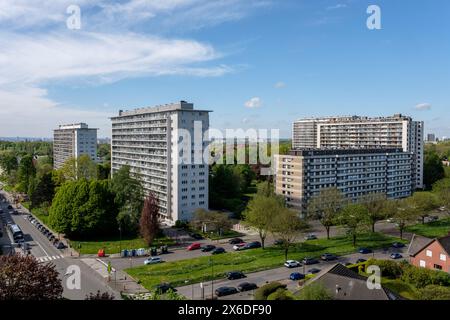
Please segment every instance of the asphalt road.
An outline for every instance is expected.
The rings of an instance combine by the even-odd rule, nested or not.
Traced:
[[[48,263],[53,264],[58,272],[64,288],[63,297],[75,300],[83,300],[90,293],[95,293],[99,290],[102,292],[108,292],[112,294],[120,300],[120,293],[116,292],[106,284],[102,277],[83,262],[76,257],[71,257],[69,249],[61,250],[56,249],[44,235],[26,219],[26,214],[14,215],[10,216],[7,207],[10,203],[6,203],[0,203],[0,205],[3,209],[5,219],[11,220],[21,228],[24,234],[25,241],[31,246],[31,254],[35,257],[42,263]],[[78,266],[80,270],[80,289],[71,289],[71,282],[67,283],[69,279],[67,273],[68,267]],[[28,214],[27,209],[21,208],[18,210]],[[8,196],[4,191],[0,191],[3,196]]]
[[[406,258],[406,247],[402,249],[391,248],[387,253],[377,249],[373,254],[362,254],[356,253],[340,257],[336,260],[332,261],[320,261],[318,264],[303,266],[295,268],[287,268],[283,266],[273,269],[247,274],[245,278],[236,280],[227,280],[227,279],[211,281],[203,284],[204,290],[204,298],[210,299],[212,294],[215,296],[214,290],[222,286],[236,287],[243,282],[249,282],[257,284],[259,287],[270,282],[278,281],[287,285],[289,289],[295,292],[298,288],[298,281],[293,281],[289,279],[289,275],[293,272],[299,272],[305,274],[312,268],[317,268],[323,271],[338,262],[344,264],[348,262],[355,263],[357,259],[362,258],[367,259],[374,257],[378,259],[390,259],[389,255],[393,252],[403,253],[403,257]],[[198,300],[202,298],[202,290],[199,283],[193,285],[189,285],[177,288],[178,293],[190,299]],[[253,291],[248,292],[240,293],[218,298],[221,300],[253,300]]]

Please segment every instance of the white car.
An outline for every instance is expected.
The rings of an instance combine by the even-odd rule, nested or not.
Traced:
[[[161,263],[162,261],[160,257],[151,257],[147,259],[144,262],[145,265],[154,264]]]
[[[287,260],[284,264],[285,267],[289,268],[300,267],[301,265],[302,264],[298,261],[292,260]]]
[[[233,246],[233,250],[237,251],[242,250],[245,245],[245,243],[239,243],[241,244],[237,244]]]
[[[385,221],[389,222],[387,223],[391,223],[395,220],[393,218],[389,218]]]

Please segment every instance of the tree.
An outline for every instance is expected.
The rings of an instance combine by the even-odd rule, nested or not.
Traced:
[[[331,238],[330,237],[330,228],[336,223],[336,219],[339,213],[340,209],[344,206],[345,202],[344,196],[340,190],[336,188],[327,188],[320,190],[320,193],[311,199],[307,209],[308,217],[319,220],[321,224],[325,227],[327,234],[327,239]]]
[[[393,216],[393,219],[397,226],[399,230],[400,234],[400,238],[403,239],[403,233],[405,228],[410,224],[416,221],[418,216],[417,209],[411,204],[411,200],[407,198],[403,199],[397,200],[391,200],[391,207],[394,208],[395,212]]]
[[[32,155],[25,155],[20,161],[20,162],[18,170],[18,181],[19,183],[18,190],[22,192],[28,192],[30,187],[31,181],[35,178],[36,174],[36,168],[35,168]]]
[[[271,197],[275,195],[275,192],[273,184],[270,180],[268,180],[259,184],[257,188],[257,194],[263,196],[267,197]]]
[[[273,229],[274,223],[274,219],[277,219],[280,211],[284,209],[282,203],[278,197],[274,196],[267,197],[257,194],[250,200],[248,204],[247,209],[244,213],[244,223],[251,227],[255,228],[259,235],[263,250],[265,247],[265,240],[269,232]]]
[[[39,174],[36,178],[37,182],[35,182],[35,186],[33,191],[30,195],[31,207],[37,207],[44,203],[51,203],[53,198],[55,194],[55,185],[53,179],[52,173],[51,172],[43,174],[41,177]]]
[[[450,300],[450,288],[448,287],[441,286],[437,285],[429,285],[427,286],[418,290],[418,299],[421,300]]]
[[[114,197],[108,186],[108,182],[95,180],[89,181],[85,179],[75,181],[71,181],[67,182],[59,188],[54,198],[49,214],[49,222],[56,232],[63,233],[69,236],[80,237],[84,237],[116,234],[117,226],[116,218],[117,214],[117,210],[114,203]]]
[[[433,185],[433,193],[438,197],[440,204],[447,207],[448,208],[450,208],[450,178],[446,178],[438,181],[434,184]]]
[[[426,223],[425,222],[425,217],[429,216],[429,212],[439,207],[438,199],[436,197],[433,193],[429,192],[415,192],[409,200],[411,204],[417,212],[419,216],[420,216],[422,220],[422,224]]]
[[[119,224],[125,233],[135,234],[139,228],[139,221],[143,206],[144,192],[143,186],[137,176],[133,175],[129,166],[123,166],[116,172],[115,172],[111,181],[111,189],[114,194],[114,201],[119,211],[117,218]]]
[[[96,163],[87,155],[82,155],[77,158],[73,157],[67,160],[59,170],[65,182],[66,181],[73,181],[83,179],[89,180],[96,179],[98,175]]]
[[[430,189],[435,182],[445,177],[445,173],[443,165],[441,160],[438,154],[435,151],[425,152],[424,167],[424,182],[426,189]]]
[[[367,210],[368,219],[368,223],[370,223],[372,232],[375,232],[375,224],[379,221],[385,219],[388,214],[386,204],[387,199],[385,193],[371,193],[361,197],[360,202]]]
[[[190,222],[190,226],[194,229],[201,230],[205,224],[217,231],[224,230],[229,230],[232,226],[232,222],[227,214],[213,211],[208,211],[203,209],[199,209],[194,212],[194,216]]]
[[[300,300],[333,300],[333,296],[332,295],[322,283],[316,281],[312,283],[303,287],[300,291],[298,298]]]
[[[305,230],[309,227],[306,222],[298,217],[297,213],[287,208],[282,208],[278,213],[275,219],[273,224],[272,231],[282,242],[282,247],[284,248],[285,256],[285,260],[288,260],[288,253],[289,247],[293,244],[295,240],[298,236],[301,231]]]
[[[0,153],[0,166],[6,173],[8,176],[11,172],[11,171],[19,169],[18,168],[18,162],[17,157],[14,152],[8,151]]]
[[[54,265],[48,264],[40,264],[34,257],[30,256],[13,255],[11,256],[0,256],[0,300],[53,300],[62,298],[63,287],[59,279],[59,275]]]
[[[158,201],[156,197],[153,193],[150,193],[144,201],[144,205],[140,219],[140,231],[141,235],[144,239],[148,246],[151,246],[152,242],[156,237],[159,231],[159,221],[158,217],[159,213]]]
[[[340,224],[346,227],[348,233],[352,238],[353,246],[356,246],[356,241],[358,234],[365,230],[367,226],[369,221],[367,208],[364,205],[352,203],[344,207],[339,214],[338,220]]]

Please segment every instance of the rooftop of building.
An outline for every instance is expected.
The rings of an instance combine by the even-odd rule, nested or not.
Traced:
[[[325,155],[345,155],[350,154],[348,155],[363,154],[380,154],[403,153],[410,153],[408,152],[404,152],[402,148],[299,148],[295,149],[291,149],[288,154],[292,156],[302,156]]]
[[[435,238],[433,239],[421,236],[414,234],[409,245],[407,252],[410,256],[415,256],[426,248],[432,243],[436,240],[442,247],[442,248],[446,251],[447,255],[450,255],[450,235],[439,238]]]
[[[180,110],[181,111],[206,112],[213,112],[210,110],[200,110],[194,109],[193,103],[189,103],[183,100],[178,102],[155,106],[138,108],[130,110],[119,110],[119,116],[110,118],[113,119],[125,116],[130,116],[143,114],[163,112]]]
[[[390,290],[382,286],[381,289],[369,289],[367,285],[367,277],[361,275],[351,270],[345,266],[339,263],[338,263],[324,270],[315,277],[309,283],[319,282],[327,288],[335,300],[403,300],[404,298]]]
[[[99,130],[95,128],[89,128],[88,124],[84,123],[75,123],[73,124],[69,124],[59,125],[58,129],[55,130],[63,130],[78,129],[82,129]]]
[[[373,117],[353,115],[354,116],[335,116],[313,117],[307,117],[296,120],[295,122],[331,122],[329,123],[338,122],[344,122],[367,121],[377,121],[382,122],[398,120],[412,120],[411,116],[407,116],[402,114],[395,114],[391,116],[385,116]]]

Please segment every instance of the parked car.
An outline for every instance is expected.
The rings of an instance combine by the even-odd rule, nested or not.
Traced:
[[[284,264],[285,267],[289,268],[300,267],[301,265],[302,264],[298,261],[292,260],[287,260]]]
[[[155,264],[163,262],[161,261],[163,260],[159,257],[150,257],[144,261],[144,265]]]
[[[401,248],[405,247],[405,244],[404,244],[400,242],[394,242],[392,245],[392,247],[397,248]]]
[[[390,256],[391,259],[399,259],[403,257],[400,253],[392,253]]]
[[[390,223],[394,222],[394,219],[393,218],[389,218],[386,220],[389,224]]]
[[[309,234],[305,236],[305,240],[313,240],[317,239],[317,236],[316,235],[311,233],[312,234]]]
[[[261,243],[257,241],[253,242],[251,242],[246,244],[244,247],[244,249],[250,249],[259,248],[261,247]]]
[[[257,289],[258,287],[255,283],[243,282],[244,283],[240,283],[237,288],[239,290],[237,291],[243,292]]]
[[[370,249],[366,248],[359,248],[358,251],[360,254],[368,254],[374,252]]]
[[[309,269],[308,272],[310,274],[315,274],[320,272],[321,270],[317,268],[311,268],[313,269]]]
[[[67,247],[61,242],[59,242],[54,246],[58,249],[64,249]]]
[[[329,253],[326,253],[321,256],[321,259],[325,261],[329,261],[336,260],[337,258],[337,256],[333,254]]]
[[[238,290],[234,287],[220,287],[215,290],[216,297],[217,295],[218,297],[230,295],[238,293]]]
[[[197,250],[201,248],[201,244],[199,243],[193,243],[187,247],[187,249],[188,251]]]
[[[161,294],[163,294],[170,290],[174,291],[175,292],[177,291],[173,286],[168,283],[162,283],[155,286],[155,291]]]
[[[227,279],[230,280],[234,280],[243,278],[247,277],[242,272],[238,271],[231,271],[233,272],[228,272],[227,275]]]
[[[282,245],[284,242],[284,240],[282,239],[278,239],[274,241],[274,245]]]
[[[220,254],[225,253],[225,249],[221,247],[219,247],[215,248],[214,250],[212,250],[211,254],[215,255],[216,254]]]
[[[244,241],[240,238],[232,238],[234,239],[230,239],[228,242],[233,245],[243,243]]]
[[[202,246],[200,250],[203,252],[209,252],[215,249],[217,247],[213,245],[204,245],[206,246]]]
[[[7,208],[8,210],[12,210],[13,209],[12,205],[8,205]]]
[[[306,257],[302,260],[302,263],[305,265],[310,265],[319,263],[319,262],[316,258]]]
[[[294,273],[291,273],[289,277],[290,279],[295,281],[296,280],[300,280],[305,278],[305,275],[301,273],[297,272],[292,272]]]
[[[189,233],[189,236],[195,239],[196,240],[202,240],[203,238],[203,236],[197,233]]]
[[[434,222],[439,220],[439,217],[437,216],[430,216],[428,219],[429,222]]]
[[[233,250],[237,251],[242,250],[243,250],[244,246],[245,248],[246,243],[239,243],[241,244],[237,244],[233,246]]]
[[[366,262],[367,260],[363,258],[360,258],[356,260],[356,264]]]

